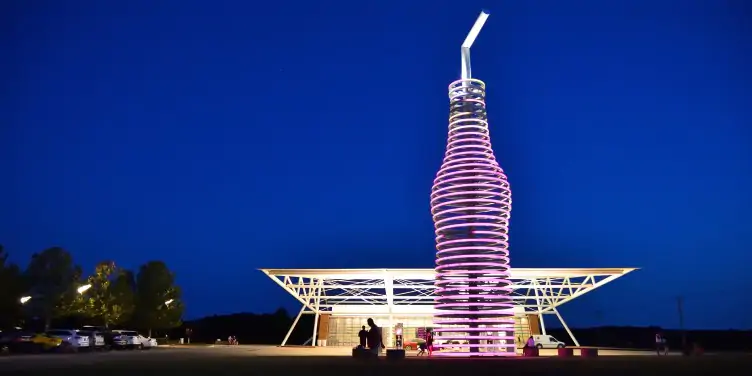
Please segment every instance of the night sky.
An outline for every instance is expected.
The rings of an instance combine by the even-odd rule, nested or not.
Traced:
[[[473,48],[473,74],[487,83],[492,144],[512,186],[511,255],[513,267],[638,267],[642,269],[563,307],[562,313],[572,326],[615,324],[678,326],[676,296],[685,296],[685,326],[696,328],[752,328],[749,268],[752,250],[752,2],[743,0],[523,1],[185,1],[3,1],[0,6],[0,239],[15,261],[26,265],[31,254],[57,244],[69,250],[89,273],[98,261],[113,259],[129,269],[156,258],[168,262],[183,289],[188,319],[215,313],[272,311],[280,306],[297,311],[297,303],[256,268],[433,267],[434,241],[428,194],[444,153],[448,112],[447,85],[460,76],[460,45],[482,7],[492,14]]]

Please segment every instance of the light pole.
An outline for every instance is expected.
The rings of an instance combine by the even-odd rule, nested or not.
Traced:
[[[684,313],[683,306],[684,300],[682,296],[678,296],[680,297],[677,297],[677,306],[679,318],[679,324],[682,337],[681,339],[682,347],[682,351],[686,350],[686,332],[684,328]]]

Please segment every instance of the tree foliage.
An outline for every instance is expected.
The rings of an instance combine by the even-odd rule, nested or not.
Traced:
[[[182,314],[184,308],[180,299],[180,289],[174,284],[174,276],[163,261],[150,261],[140,267],[136,280],[137,299],[134,320],[140,326],[151,329],[167,329],[180,326]]]
[[[94,274],[88,278],[87,282],[92,287],[79,298],[83,301],[81,313],[97,320],[106,327],[112,324],[123,324],[131,318],[134,306],[134,293],[126,270],[118,268],[113,261],[106,261],[98,264],[95,268]]]
[[[71,255],[61,247],[53,247],[33,255],[25,273],[30,287],[29,294],[32,298],[27,305],[35,314],[45,319],[45,327],[49,327],[50,319],[75,313],[77,293],[76,289],[80,286],[81,268],[75,265]]]
[[[7,253],[0,244],[0,329],[16,326],[22,318],[23,314],[20,299],[24,294],[25,290],[23,277],[20,268],[15,264],[9,262]]]
[[[128,326],[144,329],[170,329],[181,325],[183,306],[180,300],[180,289],[174,284],[174,276],[162,261],[151,261],[141,266],[137,275],[131,271],[118,267],[112,260],[98,263],[92,275],[82,278],[82,269],[74,263],[71,254],[61,247],[53,247],[33,255],[25,271],[8,261],[8,255],[0,244],[0,330],[22,324],[24,318],[33,319],[25,323],[34,326],[43,322],[46,329],[54,319],[80,321],[84,317],[89,324]],[[92,286],[79,293],[79,288],[88,284]],[[30,297],[22,302],[21,297]]]

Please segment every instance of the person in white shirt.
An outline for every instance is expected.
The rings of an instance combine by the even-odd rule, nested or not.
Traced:
[[[668,344],[666,338],[660,333],[656,333],[655,338],[656,353],[660,356],[662,352],[664,356],[668,354]]]

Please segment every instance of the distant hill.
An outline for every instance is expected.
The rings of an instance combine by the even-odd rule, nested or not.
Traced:
[[[653,348],[655,344],[654,337],[656,333],[663,333],[667,339],[670,347],[677,349],[681,347],[683,334],[681,330],[669,329],[662,329],[658,327],[628,327],[605,326],[603,327],[571,329],[580,344],[584,346],[637,348]],[[752,331],[746,330],[686,330],[686,337],[688,345],[697,342],[706,350],[727,351],[752,351]],[[572,341],[564,329],[560,328],[549,329],[548,333],[572,346]]]
[[[285,309],[280,308],[276,312],[269,314],[239,313],[228,315],[214,315],[186,322],[180,327],[169,332],[171,338],[185,337],[186,329],[192,329],[192,342],[212,343],[217,339],[226,340],[228,336],[235,335],[241,343],[266,344],[279,345],[292,324],[293,320]],[[663,330],[657,327],[625,327],[606,326],[602,327],[571,329],[582,346],[616,347],[623,348],[654,348],[654,335],[660,331],[667,337],[670,347],[677,349],[681,347],[682,333],[677,330]],[[752,351],[752,331],[732,330],[687,330],[686,335],[688,343],[699,342],[706,350],[729,351]],[[314,315],[303,315],[288,341],[288,345],[301,345],[312,336]],[[574,345],[565,330],[561,328],[548,329],[548,333],[570,345]]]

